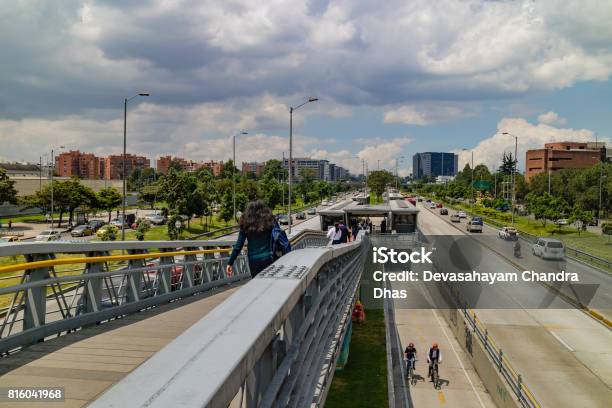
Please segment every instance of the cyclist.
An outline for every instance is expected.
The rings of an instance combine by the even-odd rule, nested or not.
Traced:
[[[414,347],[414,343],[410,342],[408,346],[406,347],[405,352],[406,357],[407,361],[407,369],[406,374],[408,377],[410,370],[410,368],[415,369],[415,363],[417,352],[416,348]]]
[[[433,382],[433,370],[434,364],[438,364],[442,362],[442,354],[436,342],[435,341],[429,351],[427,360],[429,365],[429,370],[428,377],[432,378],[431,379],[430,382]]]

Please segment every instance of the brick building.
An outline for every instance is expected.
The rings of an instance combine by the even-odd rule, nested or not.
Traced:
[[[595,143],[569,142],[554,142],[552,143],[546,143],[543,149],[528,150],[526,153],[525,172],[525,179],[528,181],[537,174],[550,172],[553,173],[565,169],[579,169],[591,167],[605,158],[605,147],[595,146]]]
[[[55,174],[61,177],[71,177],[75,176],[84,179],[100,179],[104,177],[103,168],[103,159],[98,157],[91,153],[84,153],[77,150],[76,151],[64,152],[55,157]]]
[[[110,155],[104,159],[104,178],[109,180],[118,179],[122,179],[123,163],[123,155]],[[126,154],[126,175],[130,175],[135,169],[141,169],[150,168],[150,160],[144,156],[139,156],[131,154]]]
[[[169,155],[167,156],[162,156],[156,160],[156,168],[158,173],[166,174],[170,167],[171,163],[175,163],[179,165],[181,169],[187,171],[191,172],[196,171],[202,168],[208,168],[214,176],[219,176],[223,162],[217,162],[213,161],[207,162],[198,162],[191,160],[187,160],[183,158],[177,157],[173,157]]]
[[[261,162],[242,162],[242,172],[245,174],[250,173],[254,175],[256,177],[260,177],[263,173],[265,167],[265,163]]]

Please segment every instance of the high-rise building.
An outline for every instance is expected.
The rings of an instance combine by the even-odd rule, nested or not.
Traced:
[[[91,153],[84,153],[76,150],[58,154],[55,158],[55,173],[61,177],[78,177],[84,179],[101,179],[103,175],[101,163],[104,159],[97,157]]]
[[[428,177],[447,176],[455,176],[458,171],[458,155],[453,153],[441,152],[425,152],[421,153],[416,153],[413,157],[413,175],[414,179],[420,179],[426,176]]]
[[[122,179],[123,169],[123,155],[110,155],[104,159],[104,178],[109,180],[116,179]],[[126,154],[126,175],[129,176],[135,169],[141,169],[150,168],[150,161],[147,157],[130,154]]]
[[[590,167],[606,159],[606,149],[604,143],[593,143],[571,142],[554,142],[545,144],[543,149],[535,149],[526,151],[525,172],[525,178],[527,182],[538,173],[553,173],[565,169],[578,169]]]

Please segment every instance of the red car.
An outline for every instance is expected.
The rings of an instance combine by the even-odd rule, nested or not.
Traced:
[[[436,208],[443,208],[443,204],[439,203],[436,205]]]

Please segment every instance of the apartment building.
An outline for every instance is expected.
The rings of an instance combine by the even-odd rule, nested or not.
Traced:
[[[590,167],[598,163],[606,158],[606,152],[605,145],[592,143],[574,142],[554,142],[550,143],[546,143],[542,149],[535,149],[526,151],[525,166],[525,179],[528,181],[537,174],[542,173],[552,173],[566,169],[580,169]]]

